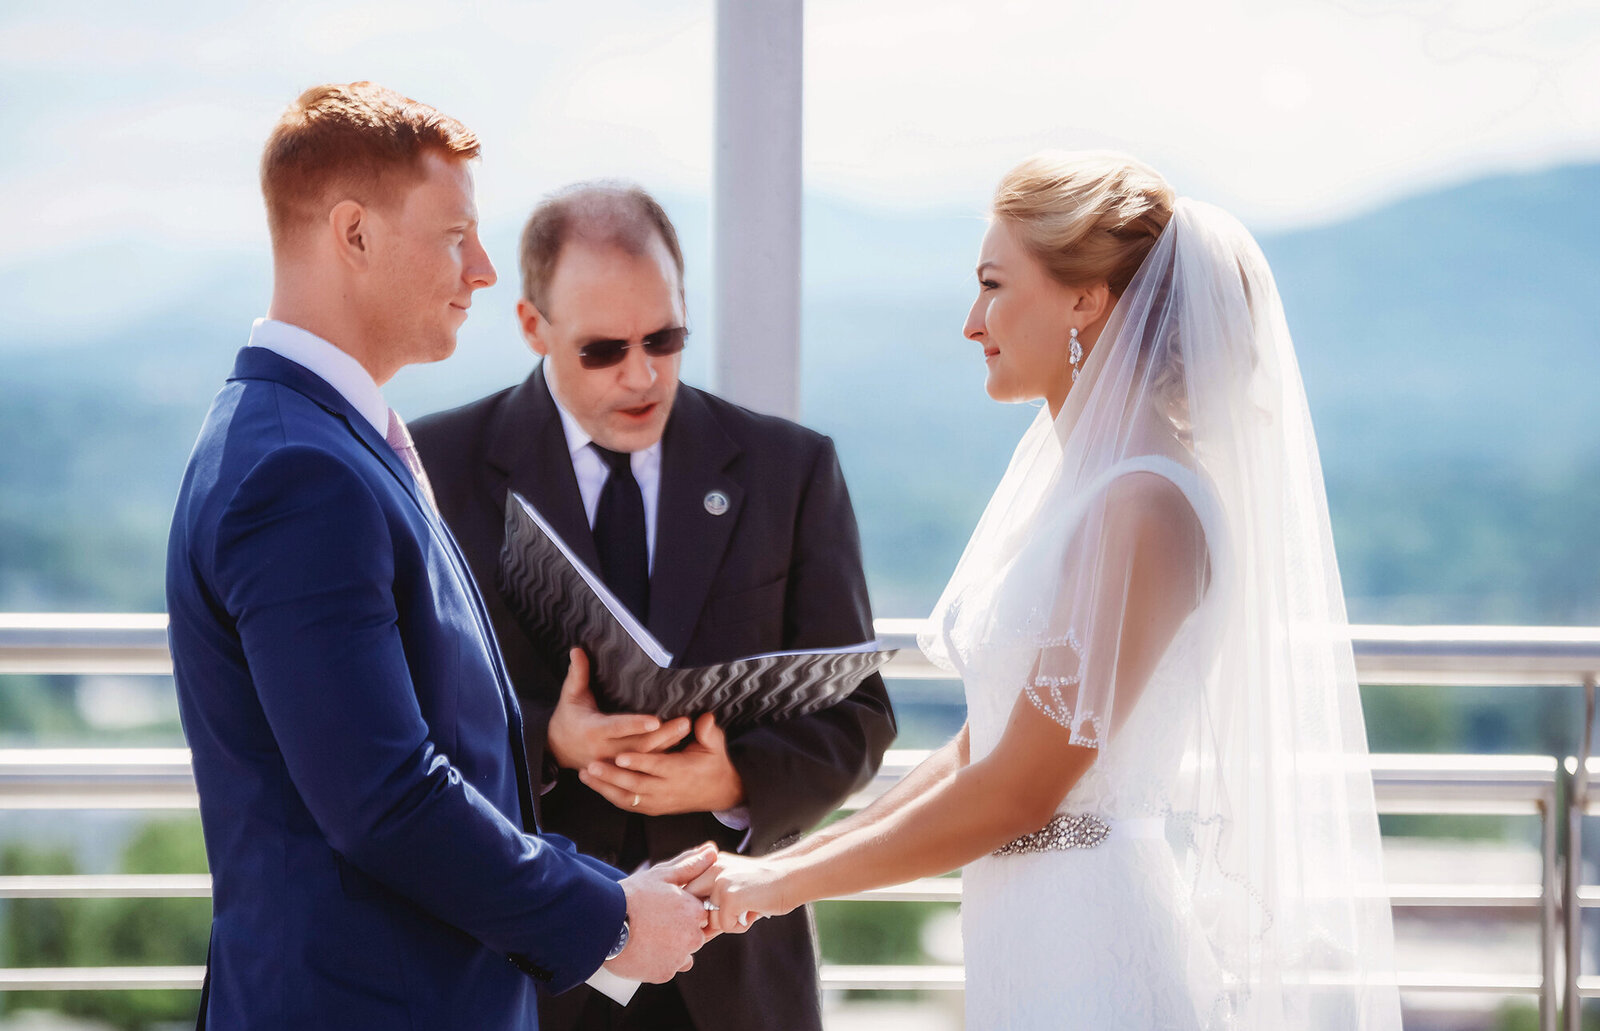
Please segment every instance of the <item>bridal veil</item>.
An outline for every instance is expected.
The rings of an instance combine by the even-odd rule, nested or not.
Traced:
[[[983,668],[1021,670],[1015,690],[1064,726],[1063,740],[1168,771],[1125,817],[1162,817],[1178,874],[1178,905],[1193,929],[1186,970],[1202,1027],[1263,1031],[1399,1029],[1391,924],[1358,689],[1316,443],[1280,298],[1261,249],[1236,220],[1216,207],[1179,199],[1170,221],[1119,300],[1058,416],[1043,411],[1025,435],[934,612],[921,644],[933,660],[964,675]],[[1150,695],[1160,722],[1182,732],[1146,736],[1150,713],[1129,720],[1174,637],[1156,628],[1176,610],[1191,663],[1181,694]]]

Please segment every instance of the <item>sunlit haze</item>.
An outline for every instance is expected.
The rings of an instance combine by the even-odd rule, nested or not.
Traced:
[[[1511,3],[1441,0],[1255,0],[1229,3],[1135,2],[1114,5],[908,0],[811,0],[806,9],[805,153],[808,189],[901,208],[977,209],[1003,167],[1038,147],[1116,147],[1147,159],[1185,190],[1231,207],[1258,227],[1319,221],[1442,182],[1600,155],[1600,8],[1578,1]],[[334,3],[10,3],[0,18],[8,145],[0,156],[0,269],[55,251],[131,236],[178,251],[258,245],[264,238],[254,171],[261,141],[276,115],[301,88],[319,81],[372,78],[438,106],[476,128],[486,145],[479,197],[487,217],[515,217],[543,190],[581,176],[626,175],[660,190],[705,195],[711,178],[713,5],[710,1],[591,3]]]

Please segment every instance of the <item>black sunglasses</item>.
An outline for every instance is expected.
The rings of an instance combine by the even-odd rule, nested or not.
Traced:
[[[624,359],[627,350],[632,344],[625,340],[611,339],[590,342],[579,349],[578,356],[582,367],[591,371],[616,366]],[[666,357],[680,353],[685,348],[688,332],[685,327],[675,327],[657,331],[644,337],[641,345],[646,355],[652,358]]]

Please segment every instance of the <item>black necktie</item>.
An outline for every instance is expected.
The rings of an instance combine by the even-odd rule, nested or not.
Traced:
[[[641,490],[632,473],[631,454],[613,451],[591,442],[592,447],[608,465],[610,471],[600,495],[593,530],[602,576],[615,595],[643,622],[647,617],[649,597],[649,568],[644,509]]]

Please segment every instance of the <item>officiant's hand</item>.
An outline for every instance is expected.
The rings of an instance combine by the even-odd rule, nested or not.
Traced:
[[[579,772],[581,781],[620,808],[651,815],[662,815],[695,812],[719,812],[733,809],[745,802],[742,779],[729,758],[726,737],[712,713],[703,714],[695,721],[695,739],[679,752],[623,752],[610,761],[595,761]]]
[[[589,687],[589,664],[583,649],[573,648],[570,653],[571,664],[547,729],[548,750],[561,767],[581,771],[595,762],[609,761],[622,754],[649,754],[672,746],[684,738],[692,728],[688,718],[682,717],[663,723],[655,717],[645,714],[606,714],[601,712]]]

